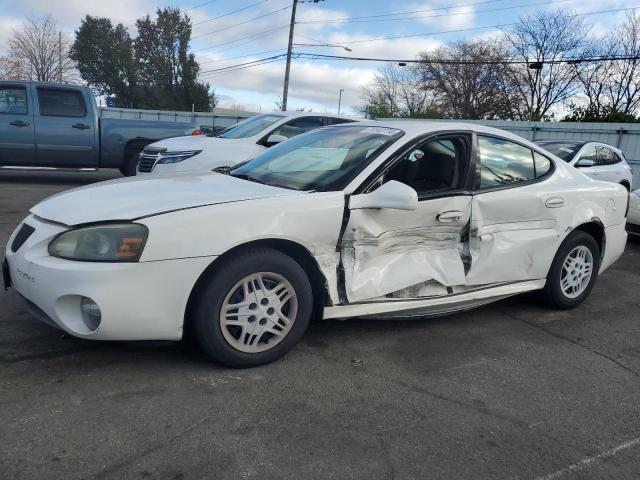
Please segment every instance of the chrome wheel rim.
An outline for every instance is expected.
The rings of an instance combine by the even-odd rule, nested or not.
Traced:
[[[259,353],[273,348],[283,340],[291,330],[297,314],[298,306],[298,300],[294,289],[290,282],[283,276],[272,272],[260,272],[248,275],[235,284],[227,294],[223,302],[220,313],[220,324],[224,338],[233,348],[245,353]]]
[[[587,288],[593,273],[594,262],[591,250],[585,246],[577,246],[568,254],[563,264],[560,280],[561,289],[564,295],[568,298],[575,298],[581,295]]]

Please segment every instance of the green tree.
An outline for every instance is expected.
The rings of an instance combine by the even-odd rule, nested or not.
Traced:
[[[147,16],[137,21],[138,35],[134,42],[136,61],[143,92],[142,106],[148,108],[159,108],[189,110],[193,104],[196,110],[209,110],[214,102],[215,96],[209,92],[210,88],[208,84],[199,82],[197,78],[199,70],[194,54],[188,52],[192,28],[190,19],[176,8],[157,9],[155,20]]]
[[[83,79],[99,93],[115,97],[115,106],[124,107],[177,110],[191,110],[192,105],[199,111],[208,111],[214,107],[217,101],[215,94],[208,84],[198,81],[199,66],[193,54],[188,52],[191,33],[191,23],[189,17],[181,14],[179,8],[158,9],[155,20],[147,16],[137,21],[138,36],[133,40],[122,23],[114,26],[109,19],[86,16],[76,34],[75,41],[71,49],[71,58],[77,62],[77,67]]]
[[[82,21],[80,28],[75,33],[75,40],[71,48],[70,56],[76,63],[82,78],[100,94],[114,96],[116,107],[139,107],[138,81],[134,56],[133,42],[126,28],[121,23],[114,27],[109,19],[105,18],[94,17],[87,15]]]

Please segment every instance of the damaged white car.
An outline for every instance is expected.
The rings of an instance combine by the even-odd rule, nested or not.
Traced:
[[[311,318],[386,317],[420,317],[460,311],[526,291],[540,290],[551,304],[562,309],[577,306],[588,296],[599,274],[622,254],[626,243],[625,222],[628,194],[623,186],[593,180],[524,139],[499,130],[476,125],[432,122],[352,123],[324,128],[296,137],[223,174],[210,172],[143,179],[121,179],[61,193],[36,205],[10,238],[6,251],[5,277],[43,319],[78,337],[103,340],[180,339],[188,326],[211,357],[233,367],[260,365],[281,357],[300,340]]]

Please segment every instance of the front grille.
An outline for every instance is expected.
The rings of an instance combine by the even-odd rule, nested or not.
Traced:
[[[153,169],[158,158],[160,152],[150,152],[144,151],[139,155],[138,171],[142,173],[150,173]]]
[[[15,253],[25,242],[35,230],[34,228],[24,223],[16,235],[12,243],[11,247],[11,251]]]

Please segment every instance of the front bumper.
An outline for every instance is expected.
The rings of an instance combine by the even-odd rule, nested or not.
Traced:
[[[60,328],[75,336],[100,340],[177,340],[181,338],[185,312],[190,293],[198,278],[215,257],[207,257],[131,263],[106,263],[73,261],[56,258],[48,254],[47,247],[52,238],[67,228],[60,225],[48,223],[31,216],[24,220],[36,230],[15,253],[7,247],[6,256],[11,282],[17,292]],[[91,298],[99,307],[102,315],[99,327],[92,332],[85,324],[80,313],[80,302],[83,297]]]

